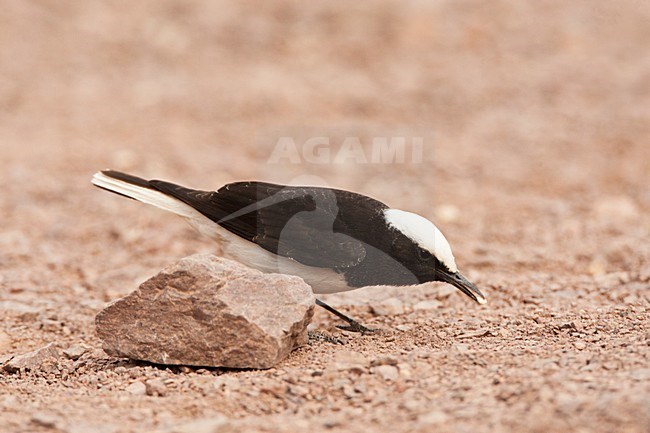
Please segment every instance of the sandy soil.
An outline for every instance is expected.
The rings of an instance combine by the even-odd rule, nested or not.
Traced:
[[[89,349],[75,361],[64,356],[40,370],[0,374],[0,432],[257,431],[280,432],[308,431],[503,431],[646,432],[650,430],[650,241],[650,55],[650,3],[641,1],[443,2],[306,2],[138,1],[80,2],[4,2],[0,14],[0,360],[53,343],[64,349],[84,343]],[[334,318],[319,310],[313,323],[321,333],[345,339],[343,346],[316,339],[276,368],[265,371],[232,371],[161,367],[106,357],[94,332],[94,315],[108,302],[127,293],[169,263],[194,252],[218,252],[218,246],[204,239],[175,217],[90,187],[89,177],[106,166],[209,190],[232,180],[255,179],[283,182],[316,182],[359,191],[435,219],[452,244],[460,269],[483,289],[490,301],[483,308],[437,284],[408,289],[374,289],[327,297],[329,301],[382,333],[366,337],[338,332]],[[336,151],[345,137],[358,136],[367,147],[375,136],[423,137],[423,162],[395,164],[268,162],[279,137],[307,138],[329,136]]]

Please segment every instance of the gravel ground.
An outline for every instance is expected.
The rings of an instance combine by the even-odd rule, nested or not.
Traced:
[[[640,1],[432,2],[302,2],[142,1],[68,2],[6,2],[0,12],[0,185],[0,362],[50,344],[39,368],[0,371],[0,432],[119,432],[332,431],[453,432],[501,431],[650,432],[650,218],[650,26],[650,3]],[[94,316],[108,302],[126,294],[164,266],[195,252],[219,253],[219,246],[200,237],[178,218],[90,187],[92,172],[109,167],[209,190],[238,179],[318,183],[359,191],[434,219],[452,244],[460,268],[490,299],[481,307],[439,283],[406,289],[372,288],[325,298],[380,333],[364,336],[337,331],[335,318],[317,310],[312,341],[272,370],[244,371],[157,366],[107,357],[94,332]],[[381,163],[269,160],[280,138],[330,137],[333,154],[350,136],[359,137],[366,151],[376,136],[423,137],[422,162]]]

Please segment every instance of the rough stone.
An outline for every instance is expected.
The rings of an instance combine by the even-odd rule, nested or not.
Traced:
[[[9,360],[3,367],[4,370],[8,372],[15,372],[22,369],[27,370],[34,370],[38,369],[46,363],[55,362],[60,356],[59,351],[55,344],[56,343],[51,343],[46,346],[31,352],[16,356]]]
[[[314,298],[310,287],[298,277],[276,274],[266,274],[229,260],[209,255],[195,255],[180,260],[145,282],[134,292],[112,303],[96,316],[97,335],[103,340],[103,349],[110,355],[142,360],[160,364],[207,366],[235,368],[269,368],[286,358],[291,350],[307,343],[307,326],[313,314]]]

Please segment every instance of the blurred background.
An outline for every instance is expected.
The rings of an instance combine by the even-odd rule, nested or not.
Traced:
[[[24,350],[39,345],[49,333],[21,327],[20,315],[52,311],[78,325],[76,332],[92,340],[92,317],[106,302],[131,291],[140,282],[177,258],[196,252],[218,252],[218,245],[203,239],[175,217],[92,188],[89,178],[99,169],[110,168],[202,189],[215,189],[228,182],[253,179],[284,183],[304,180],[365,193],[398,208],[412,210],[433,219],[450,240],[460,269],[484,288],[496,310],[527,297],[562,306],[578,292],[584,305],[628,303],[642,300],[642,289],[611,289],[622,280],[647,286],[650,270],[650,24],[650,2],[638,0],[530,1],[427,0],[351,2],[156,0],[122,1],[2,1],[0,22],[0,299],[5,321]],[[282,136],[294,138],[299,146],[308,137],[329,137],[334,155],[347,137],[356,137],[369,153],[373,137],[422,138],[422,160],[390,163],[268,161]],[[353,303],[361,300],[352,295],[338,302]],[[467,307],[459,297],[448,305]]]
[[[56,260],[56,249],[71,238],[100,236],[111,226],[118,235],[142,224],[169,227],[173,238],[179,224],[171,218],[92,189],[88,180],[94,171],[107,167],[209,190],[234,180],[255,179],[285,183],[305,179],[369,194],[392,205],[416,211],[436,220],[450,237],[462,264],[474,253],[537,264],[554,263],[613,268],[631,266],[633,251],[614,251],[618,264],[602,256],[616,239],[609,233],[648,234],[650,151],[650,7],[645,1],[627,1],[529,2],[426,1],[349,3],[345,2],[165,1],[50,2],[36,1],[5,2],[0,13],[0,168],[3,251],[17,250],[12,243],[26,233],[36,236],[21,240],[31,255],[46,247],[39,237],[49,236],[48,247]],[[334,155],[345,137],[358,137],[365,147],[377,136],[422,137],[424,146],[422,163],[384,164],[268,162],[279,137],[294,137],[298,146],[309,136],[328,136]],[[521,238],[529,240],[525,248],[507,252]],[[612,225],[605,232],[592,226],[598,221]],[[586,242],[574,249],[576,237]]]

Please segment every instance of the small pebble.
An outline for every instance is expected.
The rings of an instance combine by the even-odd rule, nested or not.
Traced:
[[[69,359],[76,360],[91,349],[89,346],[82,344],[74,344],[67,349],[63,351],[64,355]]]
[[[31,420],[32,423],[39,426],[50,429],[55,428],[59,420],[55,415],[47,413],[41,412],[37,412],[32,415]]]
[[[371,303],[370,307],[373,313],[380,316],[388,316],[399,315],[404,313],[404,306],[401,300],[394,298],[389,298],[379,303]]]
[[[469,351],[469,347],[467,344],[463,344],[455,343],[451,346],[451,349],[460,353],[466,353]]]
[[[219,415],[211,418],[196,419],[186,423],[177,425],[167,431],[170,433],[215,433],[235,431],[232,426],[230,420],[224,416]]]
[[[443,424],[448,421],[448,416],[443,411],[435,410],[428,413],[420,415],[417,419],[417,423],[427,425],[439,424]]]
[[[146,394],[150,396],[165,396],[167,392],[167,388],[163,380],[159,378],[154,379],[148,379],[145,383]]]
[[[12,348],[12,340],[9,334],[3,331],[0,331],[0,354],[10,351]]]
[[[425,311],[432,310],[436,309],[442,306],[441,302],[437,300],[423,300],[414,305],[414,310],[421,310]]]
[[[383,355],[371,361],[371,366],[392,365],[394,366],[398,364],[398,359],[392,356],[388,355]]]
[[[455,287],[448,285],[443,285],[439,287],[438,287],[435,295],[437,299],[445,299],[452,295],[452,294],[457,292],[457,290]]]
[[[449,223],[457,220],[460,214],[460,210],[457,206],[450,204],[442,204],[437,207],[435,211],[436,219],[442,222]]]
[[[333,362],[329,364],[329,369],[340,371],[349,371],[361,374],[365,372],[369,363],[366,357],[362,354],[358,352],[348,351],[341,351],[336,354]]]
[[[133,395],[146,395],[146,393],[147,389],[145,384],[139,381],[136,381],[129,385],[126,389],[126,391]]]
[[[396,366],[388,365],[380,365],[372,368],[372,373],[381,376],[384,380],[391,381],[396,381],[399,377],[399,371]]]
[[[219,376],[213,381],[214,388],[221,390],[226,390],[235,391],[240,389],[241,385],[240,381],[237,377],[226,374]]]

